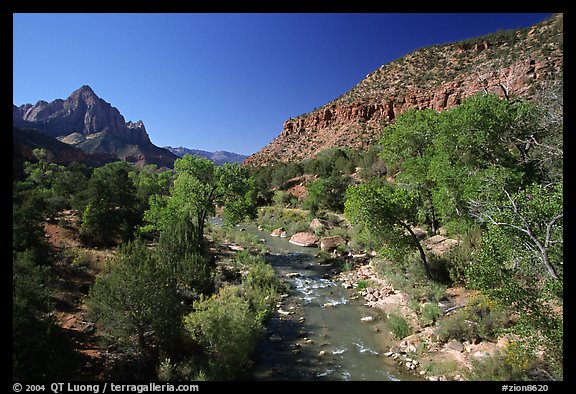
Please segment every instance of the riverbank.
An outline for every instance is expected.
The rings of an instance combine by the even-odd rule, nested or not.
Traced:
[[[475,342],[451,340],[443,344],[438,337],[438,322],[424,326],[410,301],[408,294],[394,288],[376,269],[378,259],[374,259],[364,264],[354,264],[351,269],[340,273],[337,278],[342,287],[347,288],[352,293],[351,297],[358,297],[367,306],[383,313],[388,317],[392,315],[399,316],[407,322],[410,327],[411,335],[398,339],[389,333],[390,346],[385,355],[396,362],[408,371],[427,380],[434,381],[441,381],[452,380],[461,381],[466,380],[466,373],[472,370],[474,362],[494,354],[497,350],[506,346],[508,340],[505,336],[494,342],[484,340]],[[445,296],[439,304],[442,309],[443,315],[439,320],[449,316],[465,306],[469,300],[477,296],[476,292],[460,287],[447,288]]]
[[[383,260],[374,254],[326,253],[315,247],[302,248],[290,243],[288,238],[270,236],[267,231],[246,226],[237,233],[258,237],[258,243],[272,259],[285,254],[288,263],[279,273],[282,279],[295,285],[295,279],[314,272],[317,277],[331,280],[341,289],[346,291],[346,297],[350,302],[366,308],[362,315],[342,317],[336,325],[346,328],[360,326],[371,327],[370,339],[378,342],[379,351],[376,360],[381,365],[370,368],[398,371],[408,380],[450,381],[479,380],[470,373],[475,366],[486,360],[508,344],[507,337],[495,337],[493,332],[487,334],[484,321],[476,319],[475,313],[493,315],[493,309],[480,294],[457,286],[447,287],[434,282],[406,280],[401,285],[395,286],[399,281],[397,276],[409,275],[386,262],[387,270],[382,269]],[[266,347],[257,351],[277,360],[268,363],[268,369],[255,379],[268,380],[349,380],[347,376],[329,376],[318,370],[318,366],[336,362],[328,358],[341,349],[326,349],[330,342],[322,338],[320,343],[324,348],[311,346],[314,341],[303,327],[310,322],[302,305],[293,295],[286,294],[277,306],[277,311],[266,332],[265,342],[282,350],[276,352]],[[318,304],[316,311],[345,309],[341,304],[326,300]],[[426,247],[432,253],[443,253],[448,242],[434,242]],[[406,324],[405,332],[399,337],[393,325],[398,322]],[[303,374],[300,367],[302,363],[307,365]],[[303,253],[313,258],[304,258],[297,253]],[[228,245],[231,250],[238,249],[237,245]],[[338,318],[334,315],[328,319],[334,320]],[[276,249],[278,254],[269,252]]]

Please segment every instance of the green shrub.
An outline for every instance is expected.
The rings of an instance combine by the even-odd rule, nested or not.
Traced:
[[[446,256],[448,263],[448,270],[450,278],[454,283],[462,284],[466,284],[466,272],[472,260],[472,257],[479,247],[481,239],[481,229],[471,228],[464,236],[461,242],[451,250],[450,250]]]
[[[480,295],[469,299],[465,307],[439,321],[436,333],[441,342],[446,342],[451,339],[456,339],[461,341],[470,340],[495,340],[503,329],[510,324],[510,320],[504,310],[496,305],[485,297]]]
[[[473,323],[466,320],[464,315],[460,313],[455,313],[446,317],[439,321],[436,333],[439,341],[443,343],[447,342],[452,339],[455,339],[461,341],[470,340],[477,336],[477,332]]]
[[[424,326],[428,326],[434,323],[441,317],[442,317],[443,313],[442,309],[439,307],[437,303],[425,303],[422,308],[420,319],[420,323]]]
[[[356,287],[358,290],[362,290],[367,288],[368,286],[368,281],[366,280],[360,280],[359,282],[358,280]]]
[[[218,294],[210,297],[201,296],[200,300],[196,301],[193,306],[194,311],[184,317],[184,326],[191,337],[202,349],[208,360],[206,367],[210,378],[217,380],[231,380],[240,377],[241,373],[247,369],[261,330],[263,326],[257,315],[241,295],[241,289],[234,286],[222,287]]]
[[[394,314],[390,314],[387,321],[390,331],[396,339],[401,339],[406,337],[412,334],[412,330],[410,326],[404,317]]]
[[[271,313],[275,304],[276,298],[280,285],[273,267],[264,260],[261,256],[255,257],[253,256],[248,273],[242,281],[242,285],[246,299],[259,320],[265,320]]]
[[[88,301],[90,317],[102,324],[102,332],[104,339],[108,340],[124,353],[155,363],[160,351],[169,354],[178,349],[181,330],[182,299],[177,290],[177,282],[169,266],[160,263],[154,254],[139,240],[120,246],[118,259],[111,264],[107,265],[90,290]]]
[[[554,376],[548,371],[546,366],[542,361],[515,342],[511,342],[508,346],[503,349],[499,349],[493,354],[480,358],[471,360],[472,369],[464,374],[468,380],[485,381],[546,381],[562,379],[562,376]]]
[[[76,361],[71,344],[58,328],[54,322],[47,314],[51,307],[49,302],[50,294],[48,285],[49,271],[47,267],[39,267],[31,250],[13,254],[13,299],[12,308],[13,333],[12,338],[13,380],[22,380],[65,379]]]

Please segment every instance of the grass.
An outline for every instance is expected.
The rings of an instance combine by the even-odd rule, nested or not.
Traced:
[[[399,315],[393,314],[389,314],[387,322],[390,331],[394,337],[399,340],[404,338],[412,334],[412,330],[405,318]]]

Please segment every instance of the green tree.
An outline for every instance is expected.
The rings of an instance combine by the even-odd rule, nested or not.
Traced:
[[[91,318],[102,324],[104,338],[117,346],[125,353],[156,363],[162,355],[177,352],[181,330],[180,317],[183,311],[181,302],[182,298],[177,293],[176,280],[169,267],[158,259],[141,241],[136,240],[119,246],[119,257],[112,263],[107,265],[90,290],[88,301]]]
[[[85,165],[77,162],[73,162],[57,174],[52,184],[52,189],[55,196],[59,196],[65,201],[65,205],[76,209],[80,208],[83,209],[86,204],[88,184],[88,181],[91,176],[92,170]]]
[[[251,216],[255,214],[253,201],[255,192],[254,180],[249,177],[246,169],[235,163],[227,163],[221,166],[217,166],[210,160],[185,154],[184,157],[176,160],[174,165],[175,175],[174,185],[169,196],[153,196],[150,201],[150,208],[144,213],[144,219],[148,224],[144,227],[144,231],[157,230],[161,232],[167,229],[179,218],[183,218],[189,222],[193,238],[192,243],[197,251],[203,250],[204,242],[204,230],[206,222],[209,216],[214,214],[216,205],[223,206],[224,218],[230,223],[236,223],[246,216]]]
[[[132,237],[135,229],[141,219],[137,210],[136,189],[129,175],[133,168],[133,164],[121,161],[109,163],[95,169],[88,183],[87,196],[87,204],[83,211],[81,230],[81,235],[85,242],[93,244],[111,244],[121,240],[127,240]]]
[[[393,124],[386,127],[380,140],[380,157],[384,162],[387,169],[396,175],[396,182],[405,184],[416,192],[420,201],[419,207],[427,223],[431,226],[432,232],[435,232],[438,224],[432,194],[435,184],[430,175],[430,163],[434,155],[434,141],[439,131],[440,114],[431,109],[418,110],[412,109],[398,116]]]
[[[160,260],[164,262],[174,277],[177,281],[178,292],[187,300],[191,300],[199,294],[206,294],[212,292],[214,283],[213,278],[212,266],[208,257],[201,254],[197,249],[195,243],[195,236],[194,228],[191,222],[184,217],[176,218],[161,232],[156,250]]]
[[[407,246],[417,249],[427,278],[432,279],[430,268],[424,251],[420,242],[411,228],[416,224],[417,212],[417,201],[415,193],[403,188],[388,184],[380,184],[372,182],[349,187],[346,193],[346,200],[344,213],[353,225],[362,225],[368,232],[380,237],[390,247],[399,250],[406,250]]]
[[[323,209],[338,212],[342,212],[344,208],[345,194],[347,188],[351,181],[350,177],[337,175],[326,178],[320,178],[308,184],[307,188],[308,192],[308,196],[304,202],[304,206],[311,210],[314,215],[319,209]]]
[[[149,201],[151,196],[156,195],[168,195],[173,181],[173,173],[167,170],[163,171],[158,170],[157,164],[149,164],[139,169],[134,167],[128,175],[134,184],[137,204],[138,204],[136,210],[142,213],[149,208]]]
[[[49,268],[41,266],[36,259],[35,254],[30,250],[13,253],[12,320],[13,329],[12,342],[13,374],[13,380],[28,380],[65,379],[69,377],[70,368],[75,361],[74,354],[69,343],[59,330],[48,313],[51,309],[49,279]]]
[[[429,178],[435,185],[432,191],[432,197],[436,208],[443,221],[464,222],[468,220],[467,205],[469,201],[478,197],[479,193],[486,191],[486,182],[497,170],[499,179],[506,176],[505,182],[513,189],[530,182],[534,175],[532,167],[526,158],[529,153],[520,141],[536,127],[535,116],[537,112],[532,105],[518,102],[514,103],[501,99],[497,95],[479,94],[466,99],[462,104],[442,114],[439,125],[439,132],[434,141],[434,153],[429,165]]]
[[[474,257],[466,272],[469,284],[480,289],[499,304],[511,309],[520,319],[513,329],[521,338],[518,345],[528,354],[535,358],[538,352],[545,348],[544,356],[552,373],[557,376],[561,374],[563,362],[563,318],[556,310],[563,305],[563,185],[559,184],[546,186],[534,184],[516,193],[510,193],[503,188],[500,199],[488,201],[473,201],[471,205],[471,214],[486,226],[480,250]]]
[[[562,277],[563,263],[563,183],[559,183],[554,186],[545,186],[537,184],[533,184],[521,192],[511,195],[506,189],[502,189],[502,197],[498,200],[481,201],[477,200],[470,203],[470,213],[482,223],[502,228],[509,236],[509,242],[513,240],[517,248],[533,254],[535,258],[528,259],[538,265],[531,269],[540,271],[551,279],[560,282]]]

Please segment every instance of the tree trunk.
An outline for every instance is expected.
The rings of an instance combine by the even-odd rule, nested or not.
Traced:
[[[433,280],[433,278],[426,257],[425,253],[422,247],[420,242],[410,227],[410,226],[403,222],[402,221],[402,225],[410,234],[419,251],[420,255],[421,261],[424,267],[426,275],[429,280]]]

